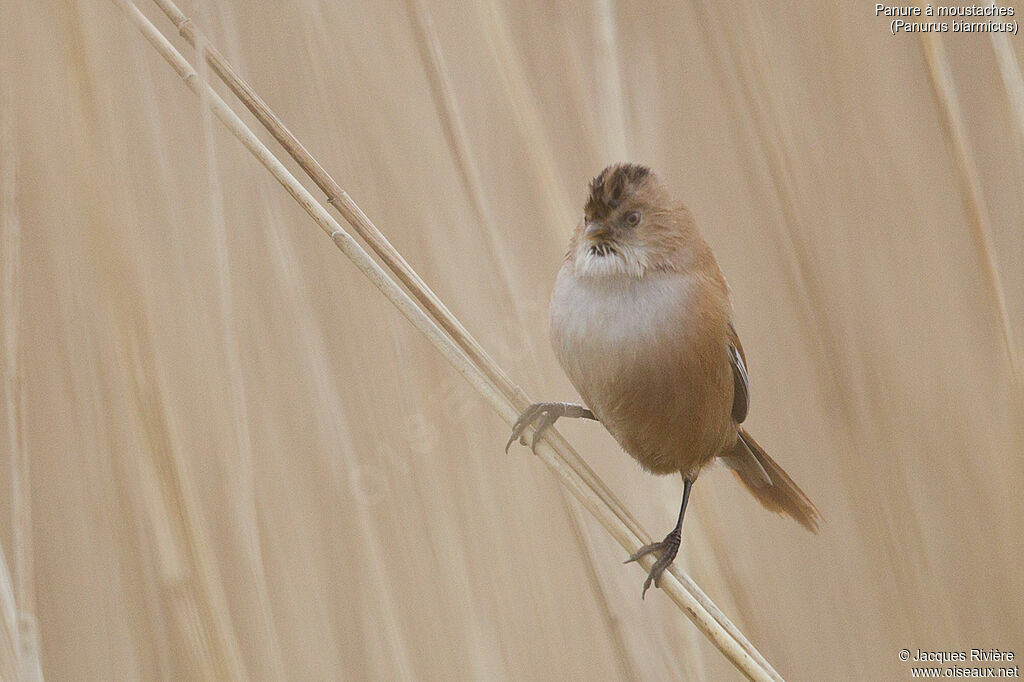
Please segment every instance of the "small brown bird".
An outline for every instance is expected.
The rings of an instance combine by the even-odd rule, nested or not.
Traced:
[[[681,474],[684,486],[677,524],[663,541],[645,546],[626,560],[632,562],[652,552],[659,554],[643,586],[644,594],[675,558],[681,541],[681,528],[691,489],[701,470],[717,457],[734,470],[741,482],[767,509],[788,515],[816,533],[820,512],[786,473],[740,426],[748,412],[749,386],[744,353],[733,323],[729,288],[711,250],[699,234],[689,211],[671,197],[657,176],[646,167],[629,163],[608,166],[591,182],[584,215],[573,234],[550,301],[550,336],[558,361],[587,406],[569,403],[537,403],[527,408],[516,423],[505,451],[531,423],[536,425],[532,446],[560,416],[600,420],[622,448],[653,474]]]

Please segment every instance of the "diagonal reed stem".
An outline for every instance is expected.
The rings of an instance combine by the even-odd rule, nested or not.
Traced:
[[[423,0],[406,0],[415,37],[442,128],[466,194],[469,198],[491,251],[495,268],[521,329],[526,327],[521,306],[517,305],[516,287],[507,260],[501,257],[493,215],[488,204],[481,175],[477,166],[451,77],[431,15]],[[563,487],[560,497],[567,516],[572,525],[579,550],[583,557],[592,591],[600,603],[606,626],[623,679],[635,678],[636,674],[629,666],[629,658],[621,630],[616,624],[604,589],[595,566],[597,560],[585,535],[583,513],[574,505]],[[530,339],[526,336],[526,344],[535,363],[537,354]],[[456,342],[466,351],[469,346],[455,338]]]
[[[348,195],[298,140],[248,83],[239,76],[232,65],[197,30],[191,19],[185,16],[172,0],[155,0],[155,4],[165,13],[188,43],[194,48],[202,37],[203,53],[207,62],[218,76],[282,146],[326,196],[328,200],[428,313],[452,338],[468,357],[486,374],[488,378],[520,411],[531,403],[522,389],[514,383],[455,317]],[[589,466],[554,429],[548,429],[551,436],[566,453],[573,467],[638,535],[643,536],[640,526]]]
[[[275,138],[326,195],[328,199],[435,320],[447,331],[465,353],[483,370],[505,396],[520,410],[531,402],[524,392],[513,383],[411,268],[385,237],[304,147],[247,82],[242,79],[227,60],[203,37],[202,42],[205,59],[221,79]],[[569,466],[611,507],[622,522],[646,544],[650,538],[637,521],[555,428],[546,431],[556,449],[567,461]],[[673,564],[668,568],[689,592],[774,678],[779,676],[763,656],[685,572]],[[153,0],[194,48],[200,36],[192,20],[185,16],[172,0]]]
[[[443,331],[310,194],[232,110],[130,0],[113,0],[188,86],[291,195],[356,266],[437,349],[490,404],[507,423],[512,424],[529,399],[493,362],[373,225],[358,206],[340,188],[288,131],[251,89],[233,71],[224,59],[207,47],[206,58],[217,73],[233,74],[229,87],[248,105],[260,102],[266,125],[290,140],[289,154],[305,153],[309,169],[319,169],[317,184],[328,194],[330,201],[366,241],[383,251],[382,259],[403,281],[430,312],[445,320]],[[554,434],[538,443],[537,454],[556,476],[628,553],[638,550],[649,537],[625,511],[599,479],[561,437]],[[774,670],[756,660],[764,658],[749,651],[754,648],[689,579],[681,580],[679,569],[663,575],[661,589],[678,605],[713,644],[747,677],[754,680],[781,680]],[[195,40],[195,30],[190,21],[167,0],[156,0],[175,22],[185,39]],[[453,327],[473,352],[456,345],[447,327]],[[654,558],[646,557],[640,561],[648,570]]]
[[[2,338],[0,342],[0,393],[4,394],[5,425],[7,434],[6,445],[10,466],[10,518],[12,551],[10,573],[12,591],[0,597],[1,606],[8,594],[14,598],[10,605],[16,617],[12,633],[16,647],[17,678],[27,680],[41,680],[38,629],[36,623],[35,574],[32,527],[30,459],[25,437],[25,406],[21,332],[22,288],[21,275],[21,230],[18,212],[18,158],[10,104],[12,100],[10,84],[4,73],[0,73],[0,319]]]
[[[920,39],[945,131],[950,143],[959,175],[959,184],[968,220],[993,298],[993,303],[999,318],[1001,335],[1011,368],[1013,378],[1018,391],[1024,390],[1020,351],[1016,342],[999,271],[989,213],[982,189],[980,176],[969,142],[967,128],[960,106],[955,83],[944,46],[938,34],[922,33]]]
[[[1015,127],[1015,136],[1018,153],[1024,152],[1024,79],[1014,51],[1014,47],[1005,33],[991,33],[990,36],[994,53],[999,67]]]

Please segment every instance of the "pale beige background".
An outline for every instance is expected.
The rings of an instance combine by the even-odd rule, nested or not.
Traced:
[[[4,129],[2,514],[2,675],[16,675],[15,609],[23,613],[23,662],[30,667],[35,629],[42,672],[50,679],[168,679],[202,677],[235,662],[252,679],[735,679],[739,675],[660,592],[640,601],[641,574],[523,447],[502,454],[507,428],[200,105],[112,3],[6,0],[0,7]],[[514,378],[534,397],[574,399],[547,345],[546,298],[590,177],[613,159],[650,163],[691,207],[730,280],[754,389],[749,427],[817,503],[826,520],[819,537],[764,511],[723,470],[708,472],[695,488],[680,561],[786,677],[799,680],[908,679],[898,649],[1003,648],[1024,656],[1023,419],[976,235],[918,38],[892,35],[868,2],[435,2],[183,0],[183,6]],[[945,42],[981,180],[1013,333],[1024,335],[1024,144],[988,36],[947,36]],[[665,533],[675,518],[680,482],[646,476],[595,423],[562,428],[653,534]],[[433,26],[450,90],[433,90],[413,15]],[[194,54],[150,3],[140,5],[191,59]],[[12,471],[31,479],[19,497]],[[1021,65],[1021,38],[1009,37]]]

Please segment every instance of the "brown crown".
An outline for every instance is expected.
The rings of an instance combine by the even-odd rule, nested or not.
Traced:
[[[600,220],[605,218],[620,205],[623,200],[634,192],[639,186],[651,173],[650,168],[637,164],[626,163],[609,165],[591,181],[589,188],[590,192],[585,207],[585,213],[588,219],[595,219]]]

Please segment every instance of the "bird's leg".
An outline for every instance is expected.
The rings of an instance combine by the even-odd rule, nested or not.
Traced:
[[[635,561],[653,552],[660,552],[659,557],[652,566],[643,586],[642,599],[653,581],[654,587],[660,587],[660,579],[662,574],[672,562],[676,556],[681,542],[681,529],[692,484],[692,480],[684,479],[684,488],[681,506],[676,526],[666,537],[663,541],[646,545],[629,557],[625,563]]]
[[[536,428],[530,445],[533,450],[544,432],[557,421],[559,417],[597,419],[593,412],[582,405],[562,402],[548,402],[546,403],[535,403],[529,406],[520,416],[513,426],[511,436],[506,445],[506,453],[513,442],[518,438],[525,445],[525,439],[520,438],[529,425],[536,422]]]

